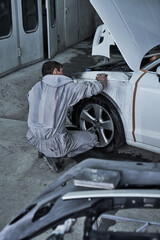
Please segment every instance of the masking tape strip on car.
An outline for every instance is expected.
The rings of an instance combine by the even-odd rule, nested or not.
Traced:
[[[135,106],[136,96],[137,92],[138,84],[141,79],[147,72],[147,71],[142,69],[140,70],[144,72],[143,73],[137,80],[135,84],[135,87],[133,95],[133,101],[132,116],[132,125],[133,123],[132,130],[133,128],[132,133],[134,141],[135,142],[136,142],[135,133]]]

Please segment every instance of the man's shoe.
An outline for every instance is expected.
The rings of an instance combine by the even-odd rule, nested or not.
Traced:
[[[38,158],[43,158],[44,154],[43,153],[38,151]]]
[[[44,156],[43,157],[47,164],[53,172],[53,170],[56,171],[58,173],[64,170],[63,169],[63,168],[60,162],[60,158],[58,159],[52,157],[48,157]]]

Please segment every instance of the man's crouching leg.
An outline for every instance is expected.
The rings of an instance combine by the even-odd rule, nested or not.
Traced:
[[[68,153],[67,156],[70,157],[70,158],[80,154],[86,152],[90,150],[94,147],[95,147],[98,142],[98,138],[95,132],[85,131],[70,131],[69,133],[72,140],[72,141],[68,149]]]

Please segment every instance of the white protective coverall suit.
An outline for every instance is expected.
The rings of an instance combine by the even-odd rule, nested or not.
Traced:
[[[43,152],[45,156],[57,158],[66,156],[71,157],[79,154],[89,150],[94,147],[97,142],[97,138],[96,134],[88,131],[70,131],[66,129],[66,116],[68,109],[82,99],[87,97],[91,97],[92,95],[96,95],[102,91],[103,87],[102,83],[97,81],[91,82],[76,83],[71,79],[63,75],[45,75],[43,79],[36,84],[34,86],[28,93],[29,108],[28,123],[29,129],[26,136],[28,140],[38,151]]]

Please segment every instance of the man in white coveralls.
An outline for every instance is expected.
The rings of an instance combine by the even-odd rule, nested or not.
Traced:
[[[84,131],[71,131],[67,130],[65,125],[66,121],[66,116],[68,109],[79,101],[84,98],[88,98],[101,92],[105,86],[107,77],[105,74],[98,74],[94,82],[87,81],[82,83],[76,83],[70,78],[63,75],[63,67],[60,63],[53,61],[46,61],[42,67],[42,73],[43,77],[42,80],[35,84],[28,94],[29,107],[28,124],[29,129],[26,136],[28,140],[39,152],[39,157],[44,157],[50,167],[58,172],[61,169],[60,160],[65,157],[72,157],[92,149],[98,141],[97,136],[94,132]]]

